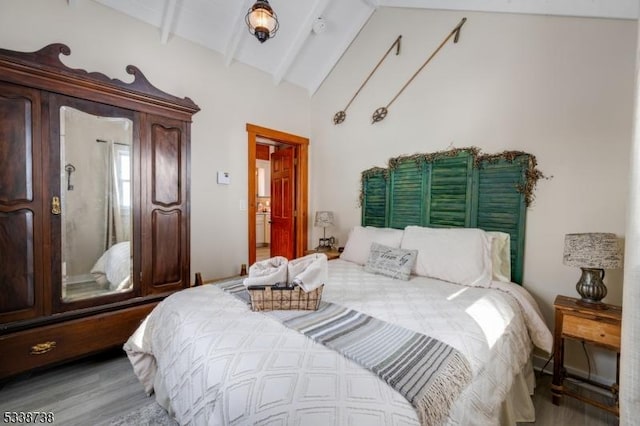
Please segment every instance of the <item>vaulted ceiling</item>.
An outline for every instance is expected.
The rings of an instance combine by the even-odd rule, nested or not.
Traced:
[[[173,36],[178,36],[206,47],[223,55],[225,64],[229,65],[235,61],[250,65],[270,74],[275,85],[285,81],[305,88],[312,96],[373,13],[380,7],[396,7],[535,14],[602,18],[638,19],[639,0],[270,0],[269,3],[278,17],[280,27],[275,37],[262,44],[250,34],[244,21],[245,15],[255,0],[94,0],[100,3],[159,28],[158,43],[170,43]],[[314,24],[320,19],[324,24],[324,31],[314,31]]]

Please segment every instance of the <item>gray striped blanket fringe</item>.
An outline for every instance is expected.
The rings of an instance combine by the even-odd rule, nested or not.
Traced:
[[[275,311],[264,313],[279,320],[287,327],[298,331],[371,371],[397,391],[415,408],[422,425],[437,425],[444,422],[454,401],[471,380],[471,368],[466,358],[454,348],[436,339],[375,318],[363,313],[331,303],[322,302],[317,311]],[[236,280],[220,284],[222,288],[247,303],[248,293],[240,281]]]

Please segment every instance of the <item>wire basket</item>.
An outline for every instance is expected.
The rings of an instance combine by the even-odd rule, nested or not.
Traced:
[[[251,286],[247,288],[251,299],[251,306],[253,311],[290,310],[317,310],[320,303],[324,284],[317,288],[309,292],[305,292],[300,286],[286,283],[277,283],[273,285],[261,286]]]

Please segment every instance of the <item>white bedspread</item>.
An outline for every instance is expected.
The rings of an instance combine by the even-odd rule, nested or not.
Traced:
[[[155,386],[160,403],[169,401],[171,410],[180,424],[207,425],[239,424],[308,425],[417,425],[417,416],[409,403],[372,373],[263,314],[251,312],[240,300],[211,285],[182,291],[169,297],[158,306],[124,346],[137,373],[148,392]],[[466,287],[421,277],[412,277],[408,282],[365,273],[362,266],[340,260],[329,261],[329,278],[324,289],[323,300],[335,302],[439,339],[461,351],[469,359],[474,375],[472,383],[455,403],[450,413],[449,424],[474,425],[490,425],[499,423],[502,403],[516,378],[528,363],[532,347],[531,335],[542,349],[551,351],[551,334],[540,317],[536,306],[526,306],[534,300],[519,287],[516,291],[517,299],[509,295],[509,288],[489,289]]]

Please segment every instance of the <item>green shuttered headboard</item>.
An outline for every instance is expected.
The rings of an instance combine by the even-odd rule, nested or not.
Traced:
[[[492,155],[481,155],[477,148],[464,148],[430,154],[418,154],[390,159],[388,168],[373,168],[362,172],[362,226],[388,227],[402,229],[409,225],[433,227],[475,227],[490,231],[501,231],[511,235],[511,251],[512,281],[521,284],[523,275],[526,213],[536,181],[543,175],[536,169],[535,157],[527,153],[511,151]]]

